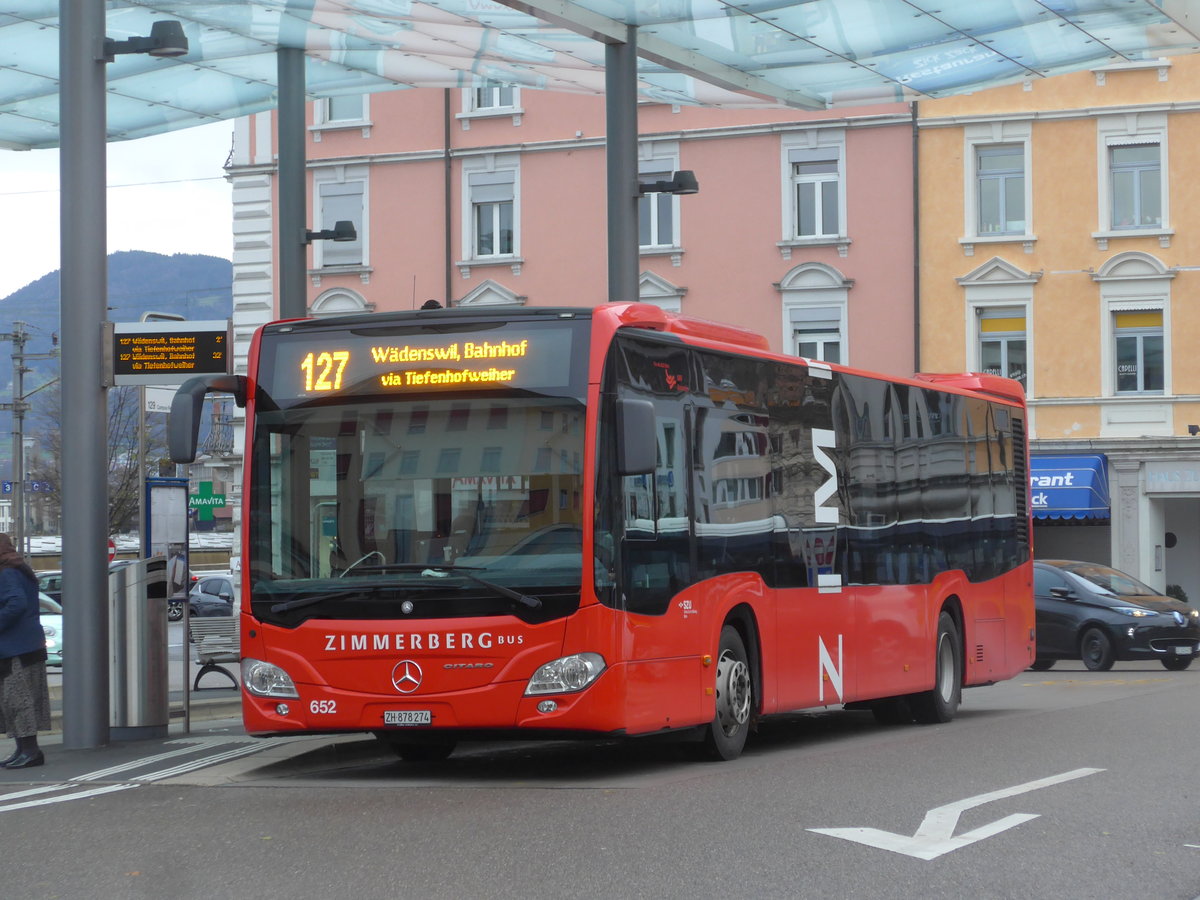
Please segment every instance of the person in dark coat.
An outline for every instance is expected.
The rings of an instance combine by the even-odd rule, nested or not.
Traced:
[[[5,769],[18,769],[44,765],[44,756],[38,745],[37,732],[50,729],[50,706],[46,665],[45,635],[40,622],[37,577],[7,535],[0,532],[0,729],[16,740],[15,751],[0,763]]]

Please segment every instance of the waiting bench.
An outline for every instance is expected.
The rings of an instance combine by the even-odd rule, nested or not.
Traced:
[[[196,617],[189,619],[190,636],[194,644],[195,661],[202,666],[194,679],[192,691],[200,690],[200,680],[207,672],[220,672],[232,681],[235,688],[240,686],[237,679],[222,663],[240,663],[239,615],[229,616]]]

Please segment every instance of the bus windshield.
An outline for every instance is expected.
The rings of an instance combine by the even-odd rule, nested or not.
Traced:
[[[256,459],[271,461],[256,468],[252,488],[271,512],[252,523],[252,599],[255,614],[266,620],[291,621],[311,617],[356,618],[401,616],[405,600],[418,601],[428,617],[512,612],[512,599],[494,588],[498,585],[537,597],[541,593],[578,595],[581,577],[583,405],[567,398],[439,399],[398,407],[394,402],[333,405],[258,414],[256,421]]]

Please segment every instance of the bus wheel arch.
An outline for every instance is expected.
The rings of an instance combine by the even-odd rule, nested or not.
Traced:
[[[914,718],[919,724],[938,724],[952,721],[960,704],[964,677],[963,636],[961,613],[955,598],[950,598],[939,611],[934,651],[934,686],[929,690],[909,695],[907,699]]]

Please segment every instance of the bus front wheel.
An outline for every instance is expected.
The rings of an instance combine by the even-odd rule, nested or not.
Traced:
[[[716,682],[716,714],[704,733],[704,752],[712,760],[732,760],[740,756],[746,741],[753,705],[753,684],[746,651],[742,638],[736,628],[727,624],[722,631],[717,661]]]
[[[909,696],[909,705],[915,720],[921,724],[936,724],[948,722],[953,719],[961,699],[961,639],[953,618],[948,612],[942,612],[939,617],[935,656],[935,683],[932,690],[915,694]]]

